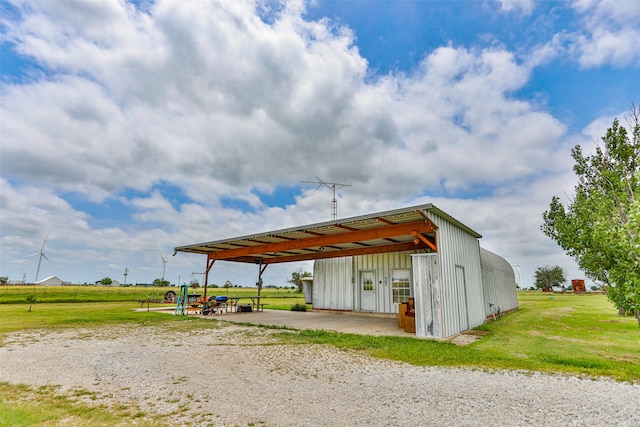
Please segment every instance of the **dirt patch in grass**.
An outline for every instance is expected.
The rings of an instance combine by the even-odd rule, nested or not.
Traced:
[[[474,330],[470,330],[455,336],[449,340],[451,342],[457,345],[462,346],[471,344],[477,341],[488,334],[488,331]]]
[[[564,307],[551,308],[551,309],[541,312],[542,315],[559,316],[569,316],[571,313],[577,311],[573,308],[564,306]]]

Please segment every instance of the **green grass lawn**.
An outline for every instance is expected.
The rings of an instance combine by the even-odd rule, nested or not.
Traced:
[[[79,402],[72,396],[67,397],[56,393],[56,387],[40,387],[36,389],[22,385],[15,386],[0,382],[0,426],[14,427],[33,426],[55,426],[59,425],[74,426],[99,426],[133,425],[146,427],[167,425],[159,417],[149,416],[138,407],[131,405],[123,405],[107,407],[103,405],[91,406]],[[141,419],[145,416],[153,420]]]
[[[71,303],[94,302],[130,302],[147,299],[162,300],[167,291],[172,291],[176,294],[179,294],[180,287],[141,287],[137,286],[125,287],[91,286],[79,285],[75,286],[0,286],[0,304],[8,304],[23,303],[28,295],[34,295],[40,303]],[[290,306],[300,302],[304,303],[304,295],[291,289],[266,288],[261,291],[261,295],[267,304]],[[207,296],[253,296],[258,294],[258,288],[207,288]],[[195,294],[204,295],[204,288],[189,288],[189,294]]]
[[[497,320],[475,328],[488,333],[481,340],[466,346],[458,346],[452,343],[391,336],[362,336],[322,331],[304,331],[300,333],[283,333],[291,342],[312,343],[324,343],[344,348],[359,349],[377,357],[403,361],[419,365],[523,370],[584,375],[591,377],[603,376],[618,380],[640,383],[640,329],[634,317],[617,317],[617,312],[604,295],[545,294],[538,292],[524,292],[519,294],[520,310],[504,315]]]
[[[295,345],[322,344],[363,351],[376,357],[402,361],[417,365],[469,367],[480,369],[509,369],[583,375],[590,377],[603,376],[622,381],[640,383],[640,329],[634,317],[618,317],[617,311],[604,295],[551,294],[536,292],[520,292],[519,297],[520,309],[477,328],[488,333],[481,340],[466,346],[458,346],[448,342],[389,336],[366,336],[314,330],[300,331],[281,331],[276,334],[282,342]],[[137,300],[140,294],[127,290],[95,288],[95,296],[87,289],[83,297],[91,301],[102,298],[100,302],[73,302],[73,293],[60,296],[53,287],[36,295],[40,303],[35,304],[30,313],[24,300],[33,288],[24,289],[22,294],[0,288],[0,346],[7,333],[24,330],[73,328],[78,327],[93,328],[111,324],[151,324],[169,329],[210,327],[212,319],[183,316],[168,316],[162,313],[131,310],[140,306]],[[59,412],[80,413],[73,399],[57,401],[53,407],[50,399],[37,398],[39,391],[0,383],[0,425],[54,425],[39,420],[58,417]],[[285,309],[304,300],[300,293],[276,293],[273,289],[266,300]],[[126,424],[135,419],[135,411],[124,410],[120,412],[99,412],[100,419],[79,421],[100,425],[113,414]],[[3,417],[7,407],[16,415],[6,422]],[[252,295],[251,290],[235,288],[236,295]],[[66,298],[69,303],[47,302],[48,297],[55,301]]]

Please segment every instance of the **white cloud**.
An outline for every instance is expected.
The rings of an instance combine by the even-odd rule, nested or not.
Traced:
[[[530,15],[533,11],[535,7],[535,4],[534,0],[498,0],[500,7],[501,11],[506,12],[517,12],[521,13],[525,15]]]
[[[332,29],[326,21],[307,22],[287,9],[269,25],[258,18],[251,2],[235,4],[158,2],[149,16],[124,5],[114,11],[111,2],[104,10],[94,7],[66,15],[64,6],[40,5],[15,38],[25,40],[22,49],[54,69],[67,70],[54,80],[12,87],[2,103],[7,119],[5,153],[12,161],[7,173],[23,176],[54,175],[57,185],[69,191],[79,191],[99,200],[125,187],[147,189],[161,178],[180,183],[190,192],[196,175],[206,178],[210,196],[232,196],[251,201],[250,188],[284,183],[295,184],[314,175],[348,177],[361,185],[372,182],[378,191],[395,192],[389,177],[408,185],[420,172],[403,167],[408,162],[422,161],[432,169],[429,180],[452,189],[468,188],[471,182],[494,183],[532,172],[544,147],[535,148],[541,138],[550,143],[563,132],[562,126],[530,105],[510,99],[509,94],[526,83],[529,71],[504,50],[474,51],[443,47],[425,58],[422,70],[413,76],[383,79],[373,84],[364,83],[368,66],[353,44],[353,36],[346,28]],[[87,24],[103,18],[108,27],[123,27],[123,35],[106,37]],[[521,129],[535,123],[535,133],[528,135]],[[353,159],[358,159],[361,167],[353,168]],[[507,173],[486,174],[499,169]],[[29,147],[20,142],[28,137]],[[33,26],[49,19],[47,25]]]
[[[295,2],[267,16],[252,2],[189,2],[159,1],[143,13],[127,3],[106,1],[71,7],[59,2],[18,3],[25,19],[6,28],[20,50],[48,69],[48,74],[23,85],[3,83],[2,110],[2,180],[3,269],[6,252],[13,259],[34,251],[45,233],[52,231],[51,250],[72,271],[81,270],[80,260],[91,266],[88,280],[119,275],[126,266],[146,265],[127,280],[149,282],[160,275],[159,257],[174,246],[326,220],[330,217],[331,192],[304,186],[292,206],[266,207],[252,190],[268,192],[277,186],[296,186],[317,176],[329,179],[349,179],[354,185],[339,192],[339,217],[377,211],[420,202],[434,202],[485,235],[489,250],[515,252],[527,249],[522,263],[560,254],[539,231],[540,214],[569,169],[564,125],[548,113],[513,95],[527,84],[532,68],[547,59],[521,63],[505,48],[478,49],[448,46],[427,53],[417,71],[406,75],[369,76],[368,64],[358,51],[351,31],[324,20],[311,22],[302,19],[303,3]],[[97,203],[118,200],[131,211],[126,223],[106,226],[63,199],[71,192]],[[201,271],[204,261],[196,256],[172,256],[167,271]],[[245,212],[224,206],[224,199],[244,200],[251,208]],[[174,201],[159,189],[164,182],[179,189],[181,197]],[[503,9],[530,10],[532,2],[503,2]],[[477,200],[458,200],[438,195],[461,196],[482,194]],[[277,281],[284,270],[273,268],[271,280]],[[136,196],[124,197],[130,189]]]
[[[581,15],[584,22],[584,31],[572,34],[568,36],[572,43],[570,47],[582,67],[596,67],[608,64],[619,67],[629,65],[640,65],[640,46],[636,40],[640,40],[640,2],[633,0],[614,1],[610,0],[575,0],[572,7]]]
[[[526,50],[525,62],[532,67],[546,64],[551,60],[565,55],[575,61],[583,68],[591,68],[609,65],[616,67],[635,66],[640,65],[640,48],[636,40],[640,39],[640,2],[633,0],[575,0],[565,3],[553,4],[545,20],[537,20],[533,28],[552,24],[556,24],[548,29],[555,32],[548,41],[542,41],[536,48]],[[531,15],[535,6],[535,1],[499,1],[501,11],[510,13],[519,12],[525,15]],[[559,18],[565,6],[573,12],[572,18]],[[565,28],[554,27],[559,24]],[[572,19],[564,23],[563,19]]]
[[[510,93],[523,85],[528,79],[528,69],[517,64],[512,54],[501,50],[486,50],[478,53],[459,48],[446,47],[438,49],[425,59],[420,73],[400,82],[402,97],[396,98],[394,109],[400,134],[407,147],[404,153],[407,161],[417,166],[408,180],[416,181],[436,191],[439,182],[450,190],[468,189],[475,185],[502,185],[516,179],[537,174],[550,166],[546,155],[565,131],[563,126],[548,114],[537,111],[534,106],[511,98]]]

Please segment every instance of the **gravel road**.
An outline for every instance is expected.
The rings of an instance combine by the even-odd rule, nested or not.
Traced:
[[[96,330],[78,330],[9,335],[0,349],[0,381],[33,385],[59,385],[61,394],[79,389],[98,393],[100,403],[134,405],[149,413],[165,415],[163,420],[172,425],[254,426],[478,426],[482,425],[591,426],[603,425],[640,426],[640,386],[605,380],[590,380],[569,376],[424,367],[374,359],[355,351],[342,351],[328,346],[310,345],[282,345],[272,338],[273,330],[217,323],[210,327],[187,332],[168,333],[166,327],[113,327]]]

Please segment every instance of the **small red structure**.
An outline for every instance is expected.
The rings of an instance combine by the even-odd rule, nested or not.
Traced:
[[[573,279],[571,280],[572,288],[574,293],[585,293],[586,289],[584,280],[578,279]]]

